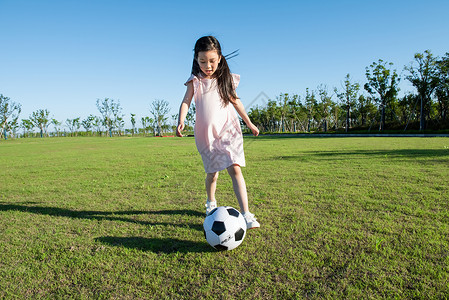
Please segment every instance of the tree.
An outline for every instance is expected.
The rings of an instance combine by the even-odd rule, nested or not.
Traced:
[[[30,119],[30,120],[34,126],[35,127],[36,127],[40,130],[40,134],[41,138],[45,135],[47,135],[47,130],[49,122],[49,116],[50,112],[48,110],[44,109],[39,109],[31,114]]]
[[[417,53],[414,55],[415,61],[408,66],[406,65],[404,69],[410,73],[406,78],[417,90],[421,101],[420,114],[420,130],[424,130],[426,127],[426,118],[430,113],[431,104],[432,100],[431,97],[439,83],[437,60],[433,55],[430,50],[425,50],[424,53]]]
[[[195,103],[192,103],[189,108],[188,112],[185,119],[186,125],[186,129],[190,127],[193,128],[194,124],[195,126],[195,122],[196,108]]]
[[[109,132],[109,136],[112,137],[112,132],[115,126],[119,125],[120,123],[119,119],[123,117],[121,113],[122,110],[119,101],[116,102],[114,99],[105,98],[104,100],[97,99],[96,105],[103,117],[103,123]]]
[[[327,132],[328,128],[328,120],[331,114],[332,107],[333,105],[332,97],[333,96],[329,95],[328,90],[326,85],[320,84],[317,89],[320,100],[318,104],[318,108],[323,121],[324,131],[325,132]]]
[[[81,126],[80,121],[80,117],[72,119],[66,119],[66,124],[68,127],[71,133],[71,136],[77,136],[78,131]]]
[[[7,123],[6,130],[7,131],[9,131],[10,135],[11,136],[15,137],[18,129],[20,126],[18,118],[18,116],[16,117],[11,119],[11,121]],[[6,139],[6,134],[5,137]]]
[[[267,130],[265,128],[265,125],[262,116],[263,112],[263,108],[259,108],[258,106],[254,107],[251,107],[248,113],[249,118],[252,120],[253,124],[257,126],[261,131],[263,130]]]
[[[55,128],[56,135],[59,136],[60,128],[59,126],[63,125],[62,124],[62,122],[60,122],[57,120],[53,118],[52,117],[51,124],[53,124]]]
[[[165,127],[168,117],[167,115],[170,111],[168,102],[164,100],[157,100],[153,101],[150,107],[150,112],[152,115],[154,119],[155,125],[155,129],[157,129],[157,135],[161,137],[163,127]]]
[[[114,127],[117,128],[118,132],[118,135],[121,136],[122,131],[124,128],[125,122],[123,118],[123,114],[122,116],[117,116],[115,119],[114,123]]]
[[[269,99],[267,105],[266,111],[268,120],[268,125],[269,131],[273,132],[278,130],[278,120],[280,119],[278,106],[276,101],[272,100]]]
[[[317,102],[314,91],[310,92],[308,88],[306,90],[305,102],[305,106],[307,113],[307,132],[311,132],[311,122],[316,119],[315,116],[317,112]]]
[[[135,130],[135,126],[136,122],[135,118],[136,114],[131,113],[131,117],[132,131],[132,136],[134,136]]]
[[[364,89],[369,93],[376,99],[379,104],[381,111],[381,121],[380,130],[385,130],[385,108],[390,105],[396,96],[399,90],[398,86],[400,79],[396,71],[391,69],[393,63],[389,63],[382,61],[384,60],[379,59],[377,63],[373,62],[369,67],[366,67],[366,77],[369,82],[364,85]],[[377,94],[378,98],[375,97]],[[388,64],[390,68],[387,67]]]
[[[271,127],[271,123],[272,117],[270,114],[269,108],[268,105],[273,102],[270,100],[268,100],[268,102],[267,107],[263,108],[260,109],[259,112],[261,123],[265,131],[272,131]]]
[[[23,136],[25,137],[29,136],[30,132],[34,127],[34,125],[32,121],[28,119],[23,119],[22,118],[20,127],[23,128],[24,132]]]
[[[85,119],[81,121],[81,124],[84,128],[86,132],[86,134],[88,134],[92,131],[93,125],[94,120],[95,122],[95,116],[94,116],[91,114]]]
[[[355,106],[357,99],[360,86],[358,83],[352,83],[351,81],[350,74],[347,74],[344,82],[342,87],[343,91],[339,93],[335,87],[335,92],[337,96],[340,100],[342,104],[342,108],[346,111],[346,122],[345,131],[348,132],[350,125],[350,115],[351,109]]]
[[[147,116],[146,117],[142,117],[141,119],[143,134],[145,137],[147,133],[151,128],[151,125],[153,122],[154,121]]]
[[[6,141],[7,137],[7,131],[9,127],[14,127],[11,125],[17,124],[18,120],[21,110],[21,105],[17,103],[11,101],[9,97],[4,96],[0,93],[0,128],[1,126],[0,139],[3,134]]]
[[[376,113],[376,109],[372,97],[365,97],[364,95],[360,95],[357,102],[356,106],[356,110],[357,110],[360,117],[360,123],[361,127],[366,126],[368,118],[372,115]]]
[[[300,113],[302,108],[302,104],[300,102],[300,97],[298,94],[294,94],[289,98],[288,105],[288,110],[287,117],[290,121],[290,127],[293,132],[297,132],[297,124],[300,117]]]
[[[99,134],[101,137],[102,127],[103,122],[101,118],[102,117],[97,116],[95,116],[93,122],[92,120],[92,125],[95,129],[98,135]]]
[[[400,117],[402,122],[406,124],[404,130],[406,130],[410,122],[414,119],[415,115],[415,111],[417,104],[419,100],[419,96],[414,94],[408,93],[400,99],[398,104]]]
[[[438,102],[439,110],[438,108],[439,113],[439,117],[441,121],[445,122],[447,120],[449,111],[449,53],[446,53],[444,57],[440,60],[437,63],[439,82],[435,92]]]
[[[280,123],[281,131],[284,132],[286,131],[285,127],[287,115],[289,110],[288,104],[290,100],[290,97],[288,93],[283,93],[278,96],[278,102],[279,108],[278,108],[280,119]]]

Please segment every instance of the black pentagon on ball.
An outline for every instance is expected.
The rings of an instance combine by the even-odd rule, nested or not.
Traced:
[[[238,217],[240,213],[235,209],[233,208],[228,208],[227,210],[229,214],[230,215],[236,217]]]
[[[236,231],[235,236],[235,241],[239,241],[243,239],[245,232],[242,228],[238,228],[240,229]]]
[[[225,251],[229,248],[220,244],[217,245],[213,247],[217,250],[224,251]]]
[[[216,208],[215,208],[208,214],[206,215],[208,216],[212,215],[218,208],[217,206]]]
[[[224,232],[226,231],[225,225],[224,222],[218,221],[214,221],[213,225],[212,226],[211,230],[219,236],[220,235]]]

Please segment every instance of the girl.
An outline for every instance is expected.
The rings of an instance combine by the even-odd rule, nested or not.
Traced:
[[[205,182],[207,195],[206,214],[210,213],[217,205],[215,194],[219,171],[226,169],[232,179],[234,191],[247,224],[248,229],[261,227],[254,216],[249,212],[246,185],[240,167],[245,165],[245,161],[243,149],[243,137],[236,111],[256,137],[260,131],[250,120],[235,90],[239,82],[240,76],[236,74],[231,74],[225,58],[222,54],[220,44],[214,36],[206,36],[197,40],[194,50],[194,56],[191,75],[185,84],[187,88],[185,95],[180,107],[177,131],[177,136],[182,137],[182,132],[185,126],[184,121],[192,100],[194,96],[196,107],[195,140],[197,148],[202,157],[204,168],[207,174]]]

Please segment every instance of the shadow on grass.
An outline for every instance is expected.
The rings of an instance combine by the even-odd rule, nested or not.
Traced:
[[[91,211],[73,210],[55,207],[50,207],[31,205],[7,204],[0,203],[0,211],[17,211],[51,216],[66,217],[77,219],[85,219],[103,221],[101,220],[128,222],[143,225],[147,225],[152,226],[156,225],[169,226],[179,226],[184,227],[187,225],[191,228],[199,231],[203,230],[202,224],[189,224],[183,223],[177,224],[176,222],[168,223],[135,219],[131,217],[125,217],[123,216],[147,215],[151,217],[151,215],[184,215],[197,217],[198,216],[204,217],[204,214],[193,210],[172,210],[150,211],[117,211],[113,212],[101,211]]]
[[[176,220],[172,223],[156,222],[134,219],[130,216],[141,215],[147,215],[151,220],[151,216],[162,215],[166,215],[170,216],[177,215],[184,215],[196,217],[204,217],[204,214],[193,210],[171,210],[149,211],[132,211],[134,210],[109,212],[105,211],[82,211],[53,207],[37,206],[35,202],[25,202],[20,204],[0,203],[0,211],[16,211],[51,216],[103,221],[104,220],[110,221],[127,222],[152,226],[156,225],[169,226],[178,226],[185,227],[186,225],[194,230],[203,231],[202,224],[196,224],[176,223]],[[205,242],[196,242],[167,238],[120,237],[108,236],[97,238],[94,240],[107,244],[146,251],[151,251],[157,253],[171,253],[180,252],[184,253],[191,252],[209,252],[216,251]]]
[[[337,159],[345,159],[349,156],[381,156],[393,158],[411,159],[420,158],[435,158],[435,161],[438,162],[446,160],[447,161],[445,157],[449,156],[449,149],[400,149],[396,150],[362,150],[340,151],[313,151],[302,152],[296,155],[276,156],[272,159],[285,160],[303,160],[308,157],[318,157],[325,160],[328,159],[334,160]],[[439,160],[436,158],[444,158],[444,160]]]
[[[163,253],[167,254],[179,252],[181,253],[204,252],[214,252],[216,251],[205,242],[196,242],[176,239],[166,238],[154,238],[132,237],[121,237],[108,236],[96,238],[96,241],[113,246],[124,247],[132,249],[136,249],[144,251],[150,251],[156,253]]]

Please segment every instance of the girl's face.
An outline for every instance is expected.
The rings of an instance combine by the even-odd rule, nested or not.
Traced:
[[[221,58],[217,52],[216,50],[211,50],[209,51],[204,51],[198,52],[197,62],[199,64],[201,71],[207,76],[205,77],[210,79],[217,69],[220,62]]]

